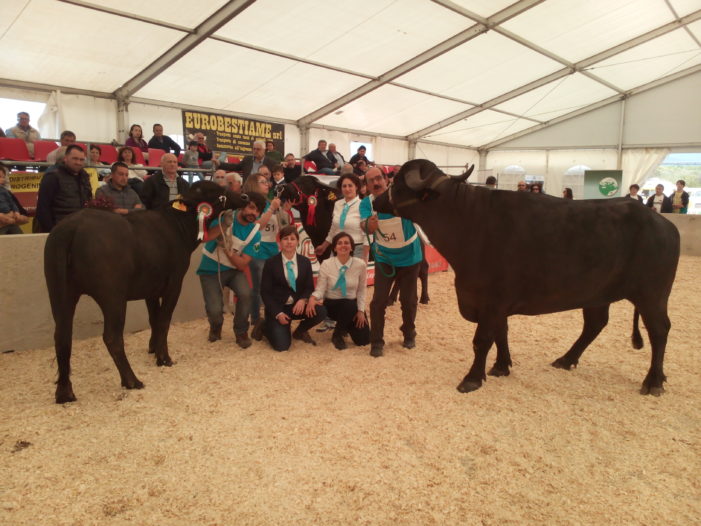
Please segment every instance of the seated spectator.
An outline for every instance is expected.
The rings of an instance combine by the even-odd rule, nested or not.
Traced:
[[[571,188],[567,187],[563,190],[563,198],[572,200],[573,198],[573,192]]]
[[[689,195],[684,189],[686,184],[684,180],[678,180],[676,183],[676,191],[669,196],[672,203],[672,213],[686,214],[688,210]]]
[[[335,175],[335,171],[333,167],[334,166],[328,157],[327,142],[323,139],[318,141],[318,145],[317,149],[313,150],[304,156],[304,160],[313,161],[316,165],[316,173],[319,173],[329,175]]]
[[[241,191],[243,182],[241,177],[239,173],[233,172],[226,172],[226,179],[227,189],[233,192],[240,193]]]
[[[214,172],[212,179],[212,181],[216,183],[220,186],[226,188],[227,184],[226,177],[226,172],[223,170],[219,169]]]
[[[199,158],[200,160],[199,143],[196,141],[190,141],[187,146],[187,150],[185,152],[183,156],[182,163],[185,167],[190,168],[199,168]]]
[[[100,161],[101,149],[98,145],[92,144],[89,148],[89,160],[88,165],[85,169],[90,178],[90,182],[93,192],[96,196],[97,189],[101,186],[100,182],[106,175],[110,173],[110,169],[99,169],[100,166],[108,166]]]
[[[354,169],[352,165],[349,163],[345,163],[342,168],[341,171],[340,175],[350,174],[354,174]]]
[[[206,138],[204,134],[200,132],[195,134],[195,139],[197,143],[198,147],[199,166],[204,169],[211,169],[214,165],[213,160],[213,153],[206,143]]]
[[[144,181],[148,174],[147,170],[137,169],[143,165],[134,163],[134,153],[131,147],[125,146],[118,149],[117,161],[125,163],[129,168],[129,184],[140,196]]]
[[[254,141],[252,148],[253,155],[246,155],[240,162],[232,163],[221,163],[218,167],[230,171],[236,171],[242,174],[244,181],[253,173],[260,173],[262,167],[268,168],[268,179],[270,179],[271,172],[276,163],[265,155],[265,143],[262,141]]]
[[[362,145],[357,149],[357,153],[353,155],[349,161],[351,165],[355,166],[358,161],[363,160],[368,166],[372,162],[365,156],[367,148]]]
[[[177,157],[172,154],[164,154],[161,160],[161,171],[153,175],[146,180],[142,188],[140,195],[143,203],[147,209],[156,209],[176,199],[183,194],[190,186],[188,182],[177,173]]]
[[[8,169],[4,164],[0,163],[0,235],[23,234],[19,226],[25,224],[29,221],[26,210],[19,205],[19,203],[8,187],[9,183],[9,173]]]
[[[627,197],[638,200],[640,203],[644,203],[643,197],[638,194],[638,193],[640,189],[639,185],[634,183],[635,184],[630,185],[629,189],[629,193],[624,197]]]
[[[354,243],[351,236],[345,232],[339,232],[333,239],[331,244],[334,257],[324,260],[321,265],[315,291],[309,299],[306,312],[309,317],[316,314],[317,305],[323,302],[329,317],[337,322],[332,337],[332,342],[337,349],[342,350],[347,348],[343,336],[348,333],[355,344],[360,346],[369,344],[370,338],[369,326],[364,312],[367,282],[367,263],[362,259],[353,257]]]
[[[40,133],[30,125],[30,115],[26,112],[21,112],[16,115],[18,120],[17,125],[6,130],[5,135],[8,138],[19,138],[23,140],[27,143],[27,149],[32,157],[34,154],[34,142],[41,139]]]
[[[360,159],[353,165],[354,169],[353,173],[359,177],[364,179],[365,174],[367,171],[369,167],[366,161],[362,159]]]
[[[332,163],[334,169],[336,173],[340,173],[345,163],[345,159],[341,153],[337,151],[335,143],[330,143],[328,146],[327,156]]]
[[[125,215],[136,210],[143,210],[144,206],[136,192],[128,185],[129,171],[128,167],[125,163],[117,161],[111,167],[111,175],[107,184],[100,187],[97,191],[96,198],[104,198],[110,200],[114,205],[113,211],[121,215]]]
[[[164,150],[167,153],[174,153],[178,157],[181,151],[181,147],[171,138],[163,134],[163,126],[160,124],[153,124],[153,136],[148,143],[148,148]]]
[[[143,138],[143,132],[141,126],[137,124],[133,124],[129,131],[129,136],[125,142],[125,146],[139,148],[146,156],[148,152],[148,145]]]
[[[531,193],[542,194],[542,184],[537,182],[531,184],[530,191]]]
[[[321,305],[317,306],[314,315],[306,312],[307,302],[314,289],[312,269],[310,260],[296,252],[300,238],[295,225],[287,225],[280,230],[280,243],[281,253],[266,260],[263,270],[261,295],[265,306],[265,327],[264,332],[274,350],[285,351],[289,349],[292,338],[316,345],[308,331],[326,318],[326,309]],[[292,320],[302,320],[295,331],[291,334],[290,325]]]
[[[283,160],[282,153],[275,150],[274,141],[268,138],[265,142],[265,157],[271,160],[275,164],[280,164]]]
[[[75,143],[76,139],[75,133],[69,130],[64,130],[60,136],[60,148],[52,151],[48,154],[46,160],[48,163],[55,164],[59,161],[59,156],[63,157],[65,155],[65,151],[68,146]]]
[[[285,181],[289,183],[301,176],[301,164],[297,164],[294,154],[288,153],[285,157],[283,164]]]
[[[672,200],[668,197],[664,195],[664,187],[662,184],[658,184],[655,188],[655,193],[648,198],[646,205],[647,206],[652,208],[659,213],[672,213],[673,209]]]
[[[64,159],[54,170],[47,171],[42,177],[39,188],[36,215],[40,232],[49,233],[57,223],[70,214],[83,208],[92,197],[92,193],[88,175],[83,168],[85,163],[85,153],[81,146],[74,144],[67,147]]]

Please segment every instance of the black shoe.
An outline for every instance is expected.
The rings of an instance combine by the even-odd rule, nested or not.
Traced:
[[[300,340],[308,344],[315,345],[316,345],[316,343],[309,334],[309,332],[307,331],[303,331],[295,330],[292,334],[293,339]]]
[[[261,341],[263,337],[264,319],[260,318],[256,322],[253,327],[251,334],[251,338],[257,341]]]
[[[339,350],[343,350],[347,349],[347,345],[343,337],[340,333],[335,332],[332,336],[331,340],[335,348]]]
[[[210,342],[214,342],[222,339],[221,338],[222,325],[216,326],[210,325],[210,328],[208,336],[208,341]]]
[[[379,357],[383,356],[383,344],[381,343],[372,343],[371,346],[370,355],[374,357]]]
[[[240,334],[236,334],[236,342],[242,349],[246,349],[252,345],[252,341],[251,340],[246,332]]]

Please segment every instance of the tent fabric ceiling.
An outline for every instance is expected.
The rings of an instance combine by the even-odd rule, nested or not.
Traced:
[[[56,86],[130,97],[223,110],[319,126],[477,148],[584,109],[664,79],[701,71],[701,12],[699,0],[358,0],[202,0],[194,4],[189,0],[18,0],[0,3],[0,68],[7,80]],[[206,35],[206,39],[159,65],[189,35]],[[213,31],[200,33],[200,25],[212,20],[221,22]],[[145,80],[127,90],[140,74]]]

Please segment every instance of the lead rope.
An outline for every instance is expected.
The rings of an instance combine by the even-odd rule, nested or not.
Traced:
[[[386,273],[383,269],[381,263],[383,263],[378,260],[378,256],[381,255],[379,249],[375,247],[375,243],[371,242],[367,223],[367,219],[365,222],[365,233],[370,249],[374,255],[375,265],[385,277],[390,278],[394,277],[396,274],[396,269],[394,265],[390,263],[384,263],[391,268],[391,273]],[[377,232],[381,235],[385,235],[381,231],[378,226]]]
[[[228,240],[224,231],[222,227],[222,217],[225,212],[223,209],[219,214],[218,219],[219,221],[217,227],[219,228],[222,241],[226,252],[229,247]],[[220,287],[220,289],[223,299],[224,295],[224,287],[221,280],[221,262],[219,256],[219,250],[215,250],[217,257],[217,272],[218,280]]]

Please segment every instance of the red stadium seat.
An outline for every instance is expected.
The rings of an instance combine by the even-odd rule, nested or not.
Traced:
[[[317,167],[314,161],[305,161],[304,164],[304,171],[307,173],[316,173],[317,169]]]
[[[0,138],[0,159],[20,161],[28,161],[32,160],[29,154],[26,143],[23,139],[15,138]]]
[[[138,164],[145,165],[146,163],[144,158],[143,153],[140,148],[136,147],[131,147],[131,148],[134,153],[134,164]]]
[[[241,160],[241,156],[229,155],[227,157],[227,162],[230,163],[239,163]]]
[[[149,158],[148,161],[148,166],[154,166],[152,167],[160,166],[162,156],[166,154],[165,150],[149,148],[148,153]]]
[[[101,144],[97,146],[99,146],[101,150],[100,161],[109,164],[116,162],[117,158],[117,150],[114,146],[110,145]]]
[[[182,164],[184,156],[184,153],[180,153],[178,156],[178,163],[179,165]]]
[[[34,142],[34,160],[39,161],[46,161],[48,154],[59,147],[57,143],[53,141],[40,140]]]

